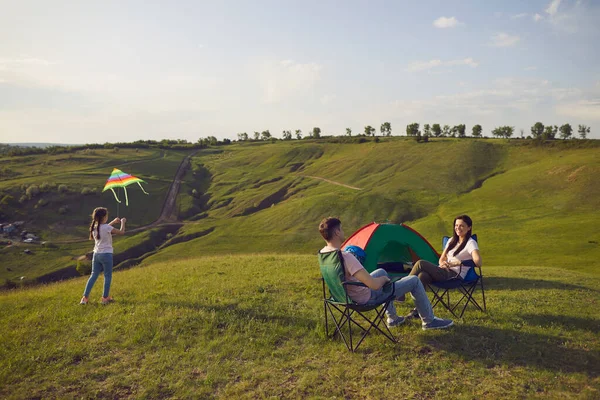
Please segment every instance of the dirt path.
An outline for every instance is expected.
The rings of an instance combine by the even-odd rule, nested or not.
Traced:
[[[324,181],[328,183],[344,187],[355,190],[362,190],[362,188],[360,188],[352,186],[338,182],[330,180],[325,178],[314,176],[299,175],[302,177],[306,178],[310,178]]]

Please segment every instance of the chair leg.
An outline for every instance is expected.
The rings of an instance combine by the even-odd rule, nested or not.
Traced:
[[[433,309],[438,303],[443,305],[455,318],[459,318],[453,309],[456,308],[451,306],[449,294],[449,290],[447,289],[442,290],[441,288],[436,290],[434,287],[430,286],[430,290],[433,292],[433,297],[431,301]],[[446,296],[447,300],[444,299]]]
[[[483,310],[484,312],[487,311],[486,305],[485,294],[483,282],[483,276],[481,275],[479,280],[480,282],[481,289],[483,301]]]

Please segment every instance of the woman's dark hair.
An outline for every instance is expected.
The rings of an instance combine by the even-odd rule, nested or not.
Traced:
[[[457,220],[461,220],[465,222],[470,229],[467,233],[464,241],[460,245],[457,250],[453,251],[455,255],[459,253],[463,250],[471,236],[472,232],[472,221],[470,217],[466,215],[460,215],[455,218],[453,224],[453,234],[452,238],[449,243],[447,250],[449,251],[453,249],[459,242],[459,238],[456,232],[455,227]]]
[[[100,232],[99,227],[104,217],[108,214],[108,210],[106,208],[102,207],[98,207],[96,208],[95,208],[92,214],[92,223],[90,224],[89,233],[89,239],[92,240],[93,238],[93,231],[95,227],[97,230],[97,238],[99,241],[100,237]]]

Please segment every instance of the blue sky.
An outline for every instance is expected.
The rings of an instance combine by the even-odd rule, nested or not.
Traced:
[[[450,124],[482,125],[486,136],[497,125],[510,125],[528,134],[533,123],[591,125],[591,136],[600,139],[600,0],[489,1],[485,0],[407,1],[103,1],[0,1],[0,142],[46,142],[79,143],[171,138],[194,140],[211,135],[235,139],[238,132],[269,131],[280,138],[283,129],[308,131],[318,125],[325,134],[343,134],[348,126],[357,134],[368,124],[378,128],[385,121],[391,122],[394,135],[405,134],[405,126],[411,122]]]

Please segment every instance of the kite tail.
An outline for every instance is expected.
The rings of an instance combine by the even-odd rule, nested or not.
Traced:
[[[143,192],[144,193],[147,195],[148,195],[150,194],[146,192],[142,186],[140,182],[137,182],[139,186]]]
[[[125,195],[126,202],[126,206],[128,206],[128,201],[127,188],[125,187],[123,187]]]
[[[111,187],[110,189],[112,192],[115,198],[118,203],[122,203],[121,202],[118,198],[116,193],[115,192]]]

